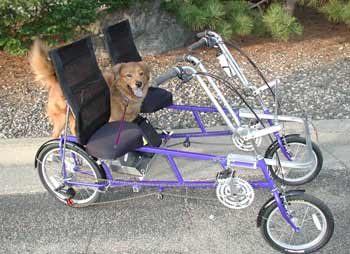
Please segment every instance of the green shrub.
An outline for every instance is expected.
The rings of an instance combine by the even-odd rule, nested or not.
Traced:
[[[174,1],[170,8],[175,8],[177,11],[178,15],[177,15],[184,24],[186,26],[193,30],[198,31],[208,28],[214,30],[218,29],[219,25],[221,24],[223,15],[225,14],[224,10],[224,6],[220,3],[214,0],[201,1],[197,1],[193,2],[189,1]],[[176,7],[176,2],[178,3]]]
[[[251,33],[254,26],[254,21],[250,7],[248,2],[243,0],[235,1],[211,0],[175,0],[173,1],[164,1],[163,4],[164,8],[168,11],[176,14],[177,18],[187,27],[195,31],[200,31],[205,29],[209,29],[217,31],[225,38],[230,38],[234,35],[247,35]]]
[[[263,18],[263,21],[268,30],[271,34],[273,38],[280,40],[286,41],[293,35],[301,35],[303,30],[301,25],[298,23],[297,19],[286,12],[283,8],[281,4],[275,3],[270,6],[267,11]]]
[[[325,14],[329,20],[334,22],[338,22],[342,21],[343,5],[340,1],[336,0],[330,0],[329,2],[324,5],[320,8],[321,12]]]
[[[28,46],[34,37],[40,35],[51,44],[55,44],[59,41],[65,41],[70,40],[84,32],[86,30],[86,26],[95,21],[99,15],[98,8],[104,5],[108,8],[113,9],[129,6],[133,2],[126,0],[14,0],[0,0],[0,48],[1,48],[11,53],[16,54],[25,52]]]
[[[347,24],[350,24],[350,2],[348,1],[346,2],[338,0],[329,0],[327,3],[320,7],[320,11],[325,14],[330,21],[335,22],[343,22]]]
[[[248,2],[244,1],[231,1],[227,3],[226,8],[227,12],[226,16],[227,20],[229,20],[231,24],[233,34],[243,35],[242,36],[251,34],[252,30],[253,30],[254,24],[253,25],[254,20],[252,14],[253,13],[250,8]]]
[[[348,25],[350,25],[350,1],[344,6],[342,14],[342,21]]]
[[[295,18],[290,16],[285,12],[280,4],[273,4],[266,14],[262,15],[257,9],[251,9],[250,1],[238,0],[234,1],[214,0],[176,0],[172,1],[164,1],[163,5],[166,10],[176,14],[177,18],[186,26],[192,30],[199,31],[206,29],[211,29],[220,33],[223,38],[228,39],[235,35],[245,36],[253,33],[258,36],[264,36],[268,34],[279,40],[288,40],[291,35],[302,33],[302,28]]]
[[[257,12],[254,13],[253,18],[253,27],[252,34],[259,37],[265,37],[269,36],[269,32],[263,21],[263,15],[262,13],[257,11]]]

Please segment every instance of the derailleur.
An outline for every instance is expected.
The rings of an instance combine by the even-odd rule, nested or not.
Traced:
[[[71,187],[69,187],[66,189],[67,186],[64,184],[63,184],[54,190],[57,192],[66,197],[64,199],[68,206],[73,206],[74,204],[74,198],[76,194],[75,190]]]

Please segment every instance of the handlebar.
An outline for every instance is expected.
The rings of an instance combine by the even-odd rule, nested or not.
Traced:
[[[208,45],[208,41],[207,38],[204,37],[202,38],[198,41],[194,43],[187,47],[189,48],[186,48],[190,51],[194,51],[193,50],[201,47],[206,46]]]
[[[158,87],[163,83],[171,79],[176,77],[183,81],[182,82],[182,83],[186,83],[193,79],[193,75],[196,71],[191,67],[187,66],[178,66],[170,69],[156,78],[152,81],[152,86],[157,87]],[[199,60],[191,56],[186,56],[182,58],[184,59],[183,60],[190,62],[195,65],[196,62],[199,62]]]
[[[196,34],[196,37],[199,38],[205,37],[207,33],[207,31],[202,31],[204,32],[200,32]]]
[[[153,80],[153,86],[159,87],[157,86],[159,86],[163,83],[173,78],[178,77],[180,76],[181,72],[179,68],[177,67],[173,67]]]

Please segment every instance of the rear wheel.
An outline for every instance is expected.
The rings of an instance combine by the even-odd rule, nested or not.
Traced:
[[[309,182],[313,180],[319,173],[322,168],[323,160],[322,154],[319,148],[316,144],[312,142],[312,156],[313,162],[311,166],[306,168],[293,168],[270,166],[268,167],[271,174],[273,178],[282,183],[293,186],[301,185]],[[306,139],[302,137],[292,135],[294,136],[287,136],[283,139],[283,143],[286,149],[291,156],[293,161],[305,161],[308,156],[308,148],[306,144]],[[265,156],[265,158],[277,159],[277,153],[280,160],[286,160],[286,159],[279,146],[275,145]]]
[[[63,203],[75,207],[82,207],[87,206],[97,201],[100,193],[97,188],[73,185],[71,186],[64,185],[64,178],[62,172],[62,161],[60,155],[59,142],[50,144],[43,148],[43,149],[38,156],[38,171],[40,179],[46,189],[56,198]],[[99,183],[103,177],[103,173],[95,162],[84,150],[79,147],[67,142],[65,150],[65,164],[67,177],[74,181],[86,183]]]
[[[273,248],[286,253],[309,253],[317,251],[325,245],[330,239],[333,233],[334,227],[334,220],[330,210],[322,201],[310,195],[304,193],[303,195],[293,196],[287,196],[285,206],[293,222],[300,228],[300,232],[295,232],[282,216],[279,209],[275,203],[268,208],[262,216],[263,220],[261,228],[261,231],[265,239]]]

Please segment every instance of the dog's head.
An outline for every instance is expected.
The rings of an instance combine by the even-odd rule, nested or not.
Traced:
[[[118,86],[116,88],[118,89],[125,95],[130,99],[137,100],[143,99],[147,94],[149,86],[149,75],[150,75],[148,67],[144,63],[140,62],[131,62],[127,63],[122,63],[117,65],[113,67],[113,71],[115,75],[116,82],[112,85]]]

